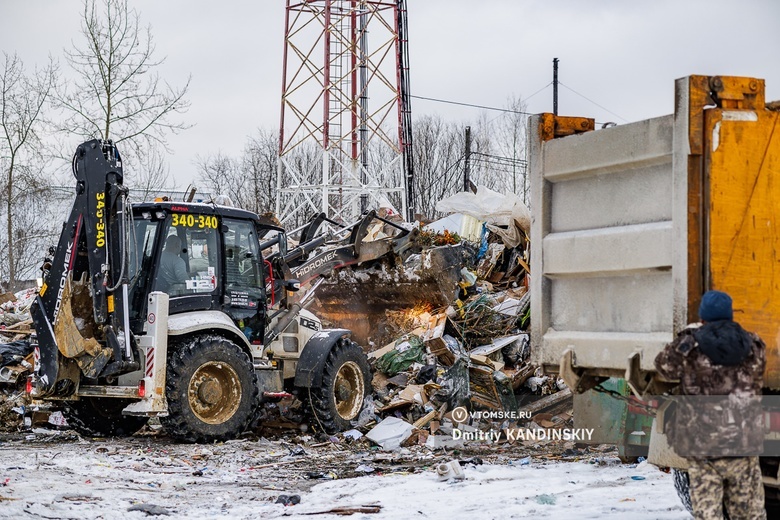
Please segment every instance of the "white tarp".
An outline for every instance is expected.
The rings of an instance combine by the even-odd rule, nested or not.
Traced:
[[[437,211],[445,213],[462,213],[486,222],[489,229],[501,236],[505,244],[512,249],[522,241],[522,232],[528,233],[530,229],[530,212],[519,197],[513,194],[503,195],[484,186],[478,186],[477,193],[461,192],[438,202],[436,206]]]

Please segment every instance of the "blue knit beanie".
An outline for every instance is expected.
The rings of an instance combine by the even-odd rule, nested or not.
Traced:
[[[709,290],[702,297],[699,309],[699,316],[702,321],[709,322],[723,320],[733,320],[732,300],[730,296],[724,292],[713,290]]]

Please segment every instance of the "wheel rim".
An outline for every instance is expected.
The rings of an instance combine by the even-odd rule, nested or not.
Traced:
[[[362,407],[363,397],[365,393],[363,375],[358,364],[352,361],[348,361],[341,366],[338,371],[334,383],[334,395],[336,411],[343,420],[350,420],[356,417],[359,413]]]
[[[226,363],[222,362],[211,361],[200,366],[193,375],[188,386],[188,399],[194,415],[200,420],[209,424],[221,424],[230,419],[237,412],[242,396],[241,381],[236,371]]]

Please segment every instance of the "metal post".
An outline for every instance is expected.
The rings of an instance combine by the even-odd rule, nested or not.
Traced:
[[[360,180],[362,187],[368,184],[367,172],[369,167],[368,162],[368,129],[367,122],[369,117],[368,106],[368,85],[367,62],[368,48],[367,41],[368,37],[367,24],[367,11],[361,10],[359,17],[359,60],[360,126],[359,132],[360,136]],[[360,198],[360,213],[367,211],[369,198],[367,193],[363,193]]]
[[[166,293],[158,292],[151,292],[148,297],[148,308],[146,328],[146,334],[139,336],[138,341],[144,355],[142,362],[143,379],[146,396],[140,400],[132,403],[122,411],[127,414],[144,416],[167,415],[166,384],[167,368],[169,297]]]
[[[465,154],[464,177],[464,191],[469,192],[471,183],[470,178],[470,166],[471,144],[471,129],[468,125],[465,130]]]
[[[553,114],[557,116],[558,114],[558,65],[559,61],[558,58],[554,58],[553,61]]]

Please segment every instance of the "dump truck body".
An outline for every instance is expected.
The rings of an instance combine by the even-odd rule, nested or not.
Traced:
[[[746,329],[757,332],[768,346],[764,379],[765,394],[780,390],[780,230],[780,137],[778,103],[765,104],[764,81],[755,78],[691,76],[676,81],[674,114],[596,131],[593,119],[557,117],[546,113],[531,118],[530,158],[532,226],[531,273],[532,361],[561,374],[574,392],[575,426],[598,429],[597,442],[616,442],[623,456],[649,455],[650,463],[684,469],[687,463],[667,445],[663,413],[652,419],[637,401],[611,399],[595,390],[648,396],[654,382],[654,358],[688,323],[697,321],[701,294],[713,288],[732,295],[735,319]],[[780,499],[780,458],[767,456],[760,459],[769,504]],[[780,437],[776,412],[768,408],[765,448]]]
[[[780,185],[774,178],[780,171],[780,136],[777,111],[766,109],[763,80],[748,78],[689,76],[676,81],[676,110],[671,115],[606,129],[555,137],[556,127],[579,129],[578,118],[555,118],[548,114],[533,117],[531,126],[532,242],[532,305],[533,355],[536,362],[583,378],[644,376],[653,370],[654,356],[689,322],[696,321],[700,296],[706,289],[727,291],[734,299],[735,319],[761,336],[767,344],[766,387],[780,389],[780,360],[778,356],[780,313],[780,263],[775,251],[780,247]]]

